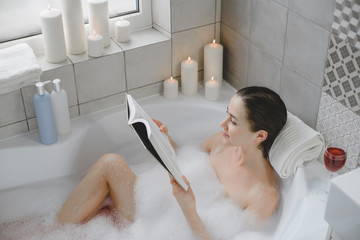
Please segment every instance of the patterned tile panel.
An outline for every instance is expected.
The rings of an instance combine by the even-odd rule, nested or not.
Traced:
[[[332,25],[332,33],[334,34],[342,40],[346,40],[354,46],[360,49],[360,1],[356,0],[336,0],[336,5],[334,13],[334,21]]]
[[[353,47],[349,43],[340,40],[332,34],[330,41],[324,77],[323,87],[323,91],[330,95],[338,101],[342,103],[354,112],[360,116],[360,51]]]
[[[356,115],[349,109],[338,102],[326,93],[322,92],[316,129],[318,131],[324,136],[326,143],[333,141],[337,141],[341,143],[347,150],[347,158],[346,167],[349,169],[355,168],[359,161],[360,164],[360,116]]]

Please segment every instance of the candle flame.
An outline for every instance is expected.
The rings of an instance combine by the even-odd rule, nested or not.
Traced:
[[[169,80],[169,82],[172,82],[170,83],[174,82],[174,80],[172,76],[171,76]]]
[[[214,77],[212,75],[211,80],[214,81]]]
[[[188,62],[191,61],[191,57],[189,56],[187,60]]]
[[[48,4],[48,10],[51,11],[52,10],[50,6],[50,4]]]
[[[96,36],[96,32],[97,31],[93,30],[93,36]]]
[[[120,17],[120,21],[123,21],[124,20],[123,17]]]
[[[215,38],[212,43],[215,44],[216,42]]]

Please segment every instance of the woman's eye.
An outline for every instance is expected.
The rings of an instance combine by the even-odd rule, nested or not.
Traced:
[[[236,122],[232,119],[230,119],[230,120],[233,125],[236,125]]]

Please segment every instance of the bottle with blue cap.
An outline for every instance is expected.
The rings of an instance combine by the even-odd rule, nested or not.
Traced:
[[[54,118],[53,111],[50,94],[46,91],[44,85],[52,81],[47,81],[45,82],[37,82],[35,86],[36,86],[36,93],[34,94],[33,101],[34,106],[37,119],[38,126],[40,138],[41,143],[45,145],[51,145],[57,141],[57,136],[55,123]]]
[[[54,113],[55,123],[58,135],[63,135],[67,134],[71,132],[71,124],[68,105],[67,94],[65,90],[61,88],[60,83],[60,79],[56,79],[54,80],[53,81],[54,89],[51,93],[51,97],[52,105]]]

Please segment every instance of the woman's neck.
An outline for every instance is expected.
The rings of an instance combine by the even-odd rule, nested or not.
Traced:
[[[260,149],[256,148],[257,149],[248,148],[242,150],[243,157],[243,161],[242,164],[250,168],[258,169],[262,168],[267,167],[268,163],[268,161],[264,158],[263,153]]]

